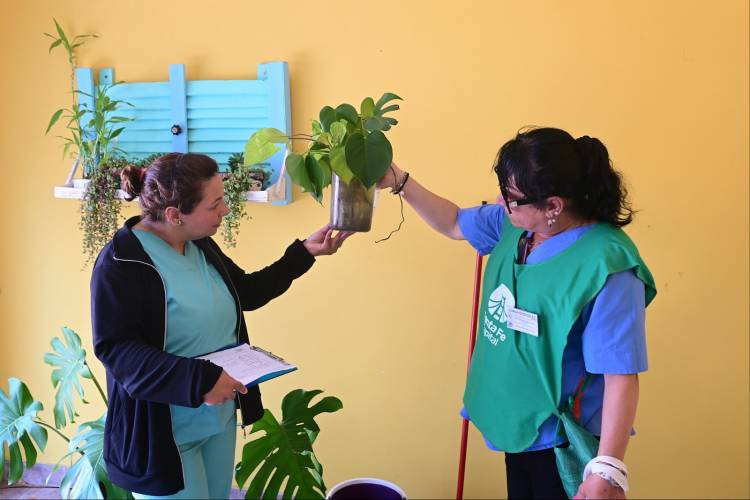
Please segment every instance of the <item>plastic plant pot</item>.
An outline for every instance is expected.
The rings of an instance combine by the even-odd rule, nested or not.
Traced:
[[[355,478],[340,483],[330,488],[326,498],[329,500],[406,500],[406,495],[403,490],[396,485],[388,481],[375,478]]]
[[[367,232],[371,229],[374,203],[375,185],[368,189],[356,178],[352,178],[347,186],[335,173],[332,177],[331,189],[330,224],[333,229],[346,231]]]

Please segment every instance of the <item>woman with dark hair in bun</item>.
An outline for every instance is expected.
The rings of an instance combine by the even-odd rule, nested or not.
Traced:
[[[587,466],[575,498],[624,498],[628,485],[624,455],[635,418],[638,396],[638,373],[646,371],[645,308],[656,294],[654,280],[630,238],[620,229],[632,221],[633,215],[621,177],[612,167],[606,147],[597,139],[586,136],[576,139],[562,129],[537,128],[522,131],[500,148],[494,167],[500,189],[496,204],[464,209],[428,190],[394,164],[378,185],[400,194],[432,228],[451,239],[466,240],[483,255],[490,255],[485,272],[477,341],[465,389],[462,414],[477,426],[491,450],[504,451],[509,498],[566,498],[553,448],[569,446],[560,422],[564,410],[570,409],[580,425],[599,440],[597,455]]]
[[[131,200],[138,196],[143,214],[127,220],[97,257],[91,281],[94,351],[106,368],[109,402],[103,452],[110,480],[139,498],[228,498],[233,476],[237,413],[239,407],[243,427],[261,418],[263,409],[257,385],[248,389],[218,366],[195,357],[233,344],[249,342],[243,311],[255,310],[281,294],[314,264],[315,257],[335,253],[351,233],[339,232],[336,236],[327,225],[303,241],[295,240],[278,261],[249,275],[224,254],[212,239],[228,211],[216,162],[206,155],[171,153],[158,158],[146,170],[128,166],[122,173],[123,185]]]

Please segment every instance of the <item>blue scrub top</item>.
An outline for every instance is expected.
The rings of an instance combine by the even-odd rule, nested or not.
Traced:
[[[166,286],[167,314],[167,327],[164,351],[183,357],[194,357],[206,354],[236,343],[237,310],[233,297],[217,270],[207,261],[201,249],[190,241],[186,242],[184,256],[156,235],[142,230],[133,230],[135,234],[154,263]],[[234,400],[222,404],[209,406],[204,403],[197,408],[170,405],[174,439],[178,445],[202,439],[223,432],[235,412]]]
[[[601,426],[604,386],[604,374],[633,374],[646,371],[648,367],[645,333],[645,286],[631,270],[610,275],[597,296],[584,309],[570,331],[563,356],[562,392],[560,404],[565,404],[574,393],[578,383],[587,372],[593,375],[581,399],[581,422],[588,431],[597,436],[601,435]],[[488,255],[502,237],[504,208],[497,204],[458,210],[458,223],[465,238],[482,255]],[[542,243],[528,256],[527,263],[531,264],[543,262],[566,249],[594,226],[590,225],[570,229],[554,236]],[[557,418],[552,416],[539,427],[540,436],[526,451],[545,449],[565,443],[557,434]],[[489,448],[498,451],[489,441],[484,439]],[[466,418],[471,418],[463,408],[461,414]]]

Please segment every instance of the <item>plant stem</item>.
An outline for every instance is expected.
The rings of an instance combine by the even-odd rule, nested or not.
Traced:
[[[34,419],[33,421],[38,424],[48,428],[55,432],[56,433],[63,439],[67,442],[69,443],[70,439],[68,438],[57,429],[54,427],[38,419]]]
[[[87,368],[88,368],[90,373],[91,373],[92,379],[100,394],[104,401],[106,406],[108,407],[108,400],[103,390],[90,367],[86,361],[84,359],[84,363]]]

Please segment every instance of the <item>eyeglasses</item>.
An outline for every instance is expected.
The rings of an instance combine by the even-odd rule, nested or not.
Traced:
[[[510,201],[508,198],[508,194],[501,184],[500,190],[509,214],[512,213],[512,209],[521,206],[535,203],[539,200],[532,198],[522,198]]]
[[[509,201],[505,200],[510,214],[512,208],[516,208],[520,206],[536,203],[537,200],[529,198],[522,198],[517,200]]]

